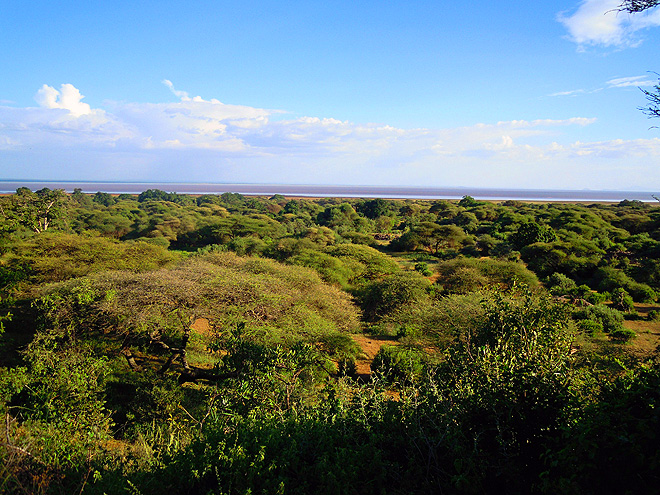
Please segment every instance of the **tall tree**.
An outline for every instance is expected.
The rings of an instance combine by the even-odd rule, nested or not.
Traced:
[[[38,233],[45,231],[52,227],[53,223],[62,218],[65,208],[67,196],[64,190],[58,189],[53,190],[46,188],[33,192],[29,189],[24,187],[17,189],[16,194],[12,196],[11,201],[7,209],[2,212],[6,220],[11,223],[23,226]]]

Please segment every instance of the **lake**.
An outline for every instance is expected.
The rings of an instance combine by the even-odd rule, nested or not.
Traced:
[[[111,193],[139,193],[148,189],[156,189],[183,194],[218,194],[229,192],[251,195],[270,196],[276,194],[299,197],[347,197],[418,199],[459,199],[466,195],[483,200],[567,201],[617,202],[625,199],[652,202],[654,192],[634,191],[562,190],[477,188],[467,187],[437,187],[346,185],[258,184],[206,183],[140,182],[96,181],[34,181],[0,180],[0,193],[11,193],[21,186],[36,190],[46,187],[53,189],[63,189],[71,193],[76,187],[87,193],[101,191]]]

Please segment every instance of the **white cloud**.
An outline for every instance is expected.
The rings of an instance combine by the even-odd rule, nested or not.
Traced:
[[[625,77],[612,79],[607,81],[607,85],[612,88],[633,87],[649,87],[654,86],[658,83],[647,76],[633,76],[631,77]]]
[[[580,94],[584,94],[588,92],[587,91],[583,89],[579,89],[577,90],[573,90],[556,92],[548,95],[548,96],[552,97],[561,96],[576,96]]]
[[[84,97],[77,88],[70,84],[62,84],[59,92],[53,87],[44,84],[35,96],[35,100],[41,107],[51,109],[61,109],[68,110],[72,116],[77,117],[92,113],[90,105],[81,101]]]
[[[373,184],[464,185],[494,187],[621,187],[621,173],[600,173],[604,162],[638,163],[645,174],[638,184],[660,183],[660,177],[648,158],[660,156],[660,140],[614,141],[591,143],[570,142],[571,128],[589,126],[596,121],[592,118],[516,120],[446,129],[402,129],[386,125],[366,124],[310,116],[297,118],[270,118],[281,111],[222,103],[218,100],[191,96],[170,84],[179,101],[168,103],[143,103],[109,102],[101,110],[83,104],[80,92],[72,85],[64,85],[60,91],[46,85],[38,92],[39,108],[0,107],[0,168],[6,176],[47,178],[50,173],[60,179],[205,181]],[[610,81],[613,87],[642,79],[618,78]]]
[[[610,89],[636,87],[652,87],[658,84],[658,80],[653,80],[650,76],[644,75],[646,76],[633,76],[614,78],[604,82],[606,86],[590,90],[578,89],[580,90],[565,91],[549,94],[550,97],[565,96],[570,96],[572,97],[583,94],[591,94],[599,92],[605,89]]]
[[[166,79],[161,82],[168,87],[172,93],[183,101],[190,101],[190,99],[187,92],[183,91],[177,91],[174,87],[173,83],[169,80]]]
[[[638,32],[647,28],[660,26],[660,9],[651,9],[642,13],[632,14],[617,11],[617,7],[621,4],[621,0],[583,0],[575,12],[569,15],[564,12],[560,13],[557,18],[568,30],[570,39],[582,47],[590,45],[596,45],[620,47],[633,47],[642,42]]]

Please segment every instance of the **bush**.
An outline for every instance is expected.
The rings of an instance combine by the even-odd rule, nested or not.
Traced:
[[[606,293],[591,292],[586,295],[584,299],[588,302],[594,305],[602,304],[612,296]]]
[[[384,345],[375,356],[371,365],[372,372],[380,375],[391,382],[408,383],[413,383],[419,380],[422,374],[425,360],[425,356],[422,351],[415,349],[398,346]]]
[[[429,265],[425,262],[419,262],[414,265],[415,272],[416,271],[426,277],[430,277],[433,273],[428,266]]]
[[[603,326],[601,322],[592,320],[579,320],[577,324],[578,329],[587,335],[592,337],[602,332],[603,332]]]
[[[601,267],[596,273],[593,280],[600,291],[612,291],[618,288],[623,288],[628,292],[635,302],[652,303],[657,299],[657,295],[653,289],[647,285],[636,281],[629,277],[626,273],[621,270],[609,267]]]
[[[567,276],[559,272],[555,272],[549,277],[547,283],[550,290],[551,294],[559,296],[570,294],[569,293],[570,290],[576,288],[576,282]]]
[[[650,310],[648,314],[648,319],[654,321],[659,321],[660,319],[660,311],[656,310]]]
[[[621,311],[628,313],[634,311],[634,306],[633,299],[624,288],[617,288],[612,291],[611,296],[612,302],[615,308]]]
[[[463,294],[479,290],[487,286],[496,284],[509,288],[517,281],[530,287],[538,287],[538,278],[521,263],[501,260],[466,258],[458,258],[439,263],[436,269],[439,275],[436,283],[442,287],[445,292]]]
[[[464,295],[455,294],[440,298],[430,298],[421,300],[413,304],[402,306],[381,318],[378,323],[380,333],[400,337],[420,338],[431,341],[436,346],[443,348],[456,339],[464,335],[474,328],[482,324],[483,316],[483,308],[480,302],[483,295],[476,293]]]
[[[325,282],[340,286],[345,290],[351,288],[351,284],[349,281],[353,279],[355,275],[355,271],[346,263],[341,259],[326,253],[310,249],[306,249],[299,253],[287,259],[287,263],[294,265],[305,266],[316,270]]]
[[[578,320],[591,320],[600,322],[603,328],[603,331],[609,334],[623,328],[623,317],[622,313],[615,309],[614,309],[601,304],[579,310],[574,313],[574,318]]]
[[[324,252],[341,260],[347,265],[352,267],[354,274],[354,283],[363,280],[375,280],[387,275],[400,271],[398,264],[388,256],[369,246],[354,244],[345,244],[326,248]]]
[[[162,247],[144,242],[124,242],[92,235],[79,235],[55,233],[44,233],[38,236],[18,241],[9,247],[0,260],[3,270],[0,274],[0,282],[11,283],[23,280],[35,283],[55,282],[107,270],[127,270],[133,272],[142,272],[156,269],[171,264],[179,258],[175,253],[169,252]]]
[[[369,282],[358,291],[358,298],[366,318],[373,321],[404,306],[416,304],[429,297],[427,291],[431,285],[429,281],[416,272],[400,272],[378,281]]]
[[[615,341],[622,343],[626,343],[633,339],[637,336],[634,331],[626,328],[620,328],[610,333],[610,338]]]
[[[359,325],[359,312],[345,292],[322,282],[315,272],[304,267],[284,265],[269,259],[239,257],[232,253],[216,252],[190,258],[175,268],[139,274],[124,272],[109,272],[46,287],[38,310],[45,316],[49,327],[64,330],[70,327],[76,332],[89,331],[112,333],[139,342],[155,333],[161,335],[164,341],[177,348],[184,331],[192,318],[205,318],[217,329],[230,327],[238,321],[246,322],[248,329],[257,332],[262,340],[293,342],[301,340],[315,342],[331,333],[355,331]],[[89,303],[84,305],[78,303],[81,287],[91,294]],[[199,351],[204,352],[203,341]]]

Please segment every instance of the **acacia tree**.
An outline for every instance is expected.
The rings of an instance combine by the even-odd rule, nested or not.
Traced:
[[[9,226],[14,228],[19,225],[27,228],[37,233],[44,232],[63,216],[66,204],[67,197],[64,190],[58,189],[53,190],[46,188],[33,192],[29,188],[22,187],[16,190],[16,194],[11,197],[10,201],[1,212]]]

